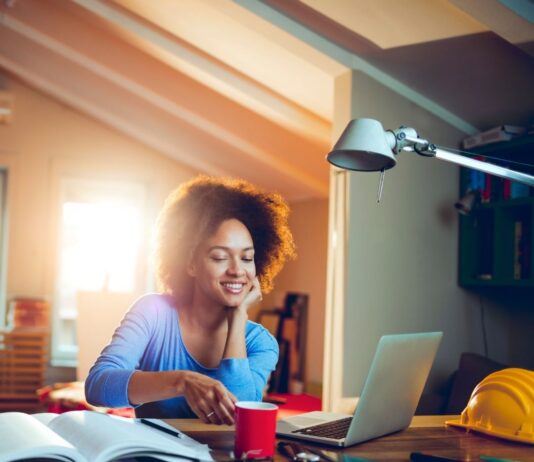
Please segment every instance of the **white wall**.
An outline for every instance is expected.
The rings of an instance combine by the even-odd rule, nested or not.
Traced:
[[[434,159],[419,158],[415,154],[401,153],[396,168],[386,172],[382,202],[377,204],[376,197],[379,173],[348,173],[347,238],[344,303],[341,314],[344,318],[342,347],[341,382],[342,396],[354,396],[360,393],[379,338],[383,334],[440,330],[445,332],[430,379],[430,388],[435,390],[441,381],[456,368],[460,353],[464,351],[482,351],[478,312],[469,307],[469,297],[457,284],[458,225],[453,206],[458,190],[458,168]],[[416,128],[421,135],[439,144],[455,147],[463,135],[430,114],[358,72],[339,78],[339,90],[350,103],[350,118],[370,117],[381,121],[386,129],[407,125]],[[348,121],[340,117],[335,122],[334,135],[339,134]],[[340,114],[348,113],[346,108],[340,108]]]
[[[296,260],[288,262],[275,281],[275,287],[272,293],[265,296],[262,304],[265,308],[277,306],[282,307],[286,292],[301,292],[309,295],[305,373],[305,378],[308,392],[315,393],[319,392],[317,385],[322,382],[323,368],[324,322],[325,291],[326,287],[326,260],[328,225],[328,199],[318,199],[290,203],[291,211],[289,222],[294,237],[298,255]]]
[[[135,301],[136,297],[129,293],[94,292],[80,291],[77,295],[77,307],[78,311],[76,335],[78,342],[78,349],[77,380],[84,381],[93,365],[103,349],[110,343],[111,336],[120,323],[129,308]]]
[[[486,290],[479,292],[469,292],[471,310],[475,311],[480,318],[481,330],[484,325],[487,339],[487,349],[488,357],[503,364],[518,367],[534,370],[534,291],[521,289],[519,290]]]
[[[2,85],[13,97],[13,116],[10,124],[0,125],[0,167],[7,167],[9,176],[7,194],[9,229],[7,252],[7,298],[15,296],[41,297],[53,302],[53,297],[57,272],[57,247],[60,211],[60,186],[63,178],[70,177],[92,179],[109,182],[131,182],[142,185],[147,195],[145,242],[149,241],[151,227],[158,211],[168,193],[182,182],[190,178],[195,172],[179,163],[80,113],[35,90],[7,74],[1,75]],[[147,262],[150,256],[145,254]],[[143,267],[146,273],[147,263]]]

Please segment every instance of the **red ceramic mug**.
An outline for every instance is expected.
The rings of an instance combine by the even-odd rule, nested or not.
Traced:
[[[276,422],[276,418],[278,407],[270,403],[247,401],[235,402],[235,425],[236,429],[235,446],[234,450],[236,458],[243,458],[252,459],[257,458],[272,457],[274,453]]]

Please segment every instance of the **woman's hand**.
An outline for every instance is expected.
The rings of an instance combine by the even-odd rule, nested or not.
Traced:
[[[221,382],[201,374],[190,371],[184,371],[183,388],[183,394],[187,402],[195,414],[205,423],[223,424],[232,425],[234,422],[234,404],[237,400],[233,394],[227,390]]]
[[[233,307],[226,307],[227,318],[228,322],[228,331],[227,338],[223,354],[223,359],[232,358],[246,358],[247,354],[245,338],[246,334],[246,324],[248,317],[248,310],[262,299],[260,284],[257,276],[253,281],[251,289],[246,295],[240,305]]]
[[[249,292],[245,297],[240,305],[235,308],[245,313],[247,313],[250,308],[258,303],[262,300],[262,295],[259,281],[257,277],[253,281],[252,286]]]

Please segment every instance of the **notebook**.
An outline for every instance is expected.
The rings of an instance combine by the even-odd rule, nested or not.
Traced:
[[[381,337],[353,417],[338,413],[312,412],[286,418],[278,421],[276,431],[279,436],[318,442],[333,446],[346,447],[404,429],[409,425],[414,414],[442,337],[442,332],[389,335]]]

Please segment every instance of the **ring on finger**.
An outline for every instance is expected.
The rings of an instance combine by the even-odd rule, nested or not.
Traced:
[[[216,411],[213,411],[209,413],[205,416],[208,418],[209,418],[216,413],[214,412]]]

